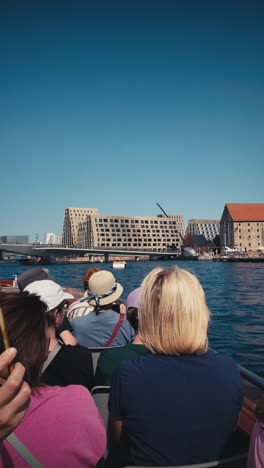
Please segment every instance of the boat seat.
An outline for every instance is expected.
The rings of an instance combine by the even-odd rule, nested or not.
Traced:
[[[110,386],[96,386],[91,389],[91,394],[98,409],[101,415],[105,425],[105,426],[107,430],[109,416],[108,409],[108,403],[110,390]]]
[[[105,426],[107,432],[109,416],[108,407],[109,394],[110,390],[110,386],[96,386],[91,389],[91,394],[96,405],[100,413]],[[108,455],[108,451],[106,448],[106,451],[104,455],[104,459],[105,461]]]
[[[102,351],[105,350],[110,349],[107,347],[91,347],[87,348],[91,351],[92,357],[93,367],[94,375],[95,375],[97,364],[99,358]]]
[[[91,352],[92,356],[93,366],[94,376],[95,374],[97,365],[99,357],[100,357],[101,352],[106,350],[109,349],[113,349],[117,347],[88,347],[88,348]],[[117,346],[120,347],[122,346]]]

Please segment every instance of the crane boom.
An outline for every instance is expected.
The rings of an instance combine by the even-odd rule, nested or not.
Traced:
[[[159,203],[156,203],[157,205],[165,215],[168,219],[170,217],[168,215],[160,205]]]

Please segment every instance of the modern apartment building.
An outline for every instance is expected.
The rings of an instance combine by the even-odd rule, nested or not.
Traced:
[[[189,220],[186,232],[186,235],[204,235],[205,239],[213,241],[215,237],[215,236],[220,234],[220,221],[218,220],[195,219],[190,219],[192,220]]]
[[[244,249],[251,250],[257,250],[264,247],[264,203],[258,203],[254,204],[248,203],[227,203],[224,208],[220,223],[220,242],[221,246],[235,247],[240,250]]]
[[[97,214],[98,210],[91,208],[66,208],[64,214],[63,234],[62,237],[62,245],[66,247],[76,247],[77,245],[78,228],[79,224],[85,222],[88,215]]]
[[[169,216],[145,217],[120,216],[106,215],[99,215],[96,209],[80,209],[67,208],[65,212],[63,239],[63,245],[67,245],[64,241],[72,242],[72,245],[80,248],[112,248],[128,250],[137,250],[142,249],[152,251],[165,251],[168,245],[180,248],[184,237],[180,233],[184,231],[183,217],[178,215]],[[86,219],[80,219],[81,216]],[[90,212],[83,212],[87,210]]]
[[[45,233],[42,244],[43,243],[44,244],[60,245],[62,242],[62,236],[59,236],[53,233],[48,233],[50,232],[46,233]]]

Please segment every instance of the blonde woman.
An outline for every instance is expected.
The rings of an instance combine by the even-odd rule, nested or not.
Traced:
[[[116,466],[120,466],[124,463],[136,465],[180,465],[213,461],[220,458],[237,422],[242,400],[242,386],[239,371],[232,358],[209,351],[207,333],[210,316],[202,286],[194,275],[185,270],[176,267],[168,269],[157,268],[150,272],[142,283],[139,304],[139,337],[143,344],[152,352],[137,359],[124,361],[113,378],[109,403],[111,437],[110,442],[110,453]]]

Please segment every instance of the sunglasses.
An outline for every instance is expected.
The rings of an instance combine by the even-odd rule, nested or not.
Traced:
[[[67,303],[64,303],[60,304],[57,308],[57,309],[59,312],[66,311],[68,309],[68,305]]]

